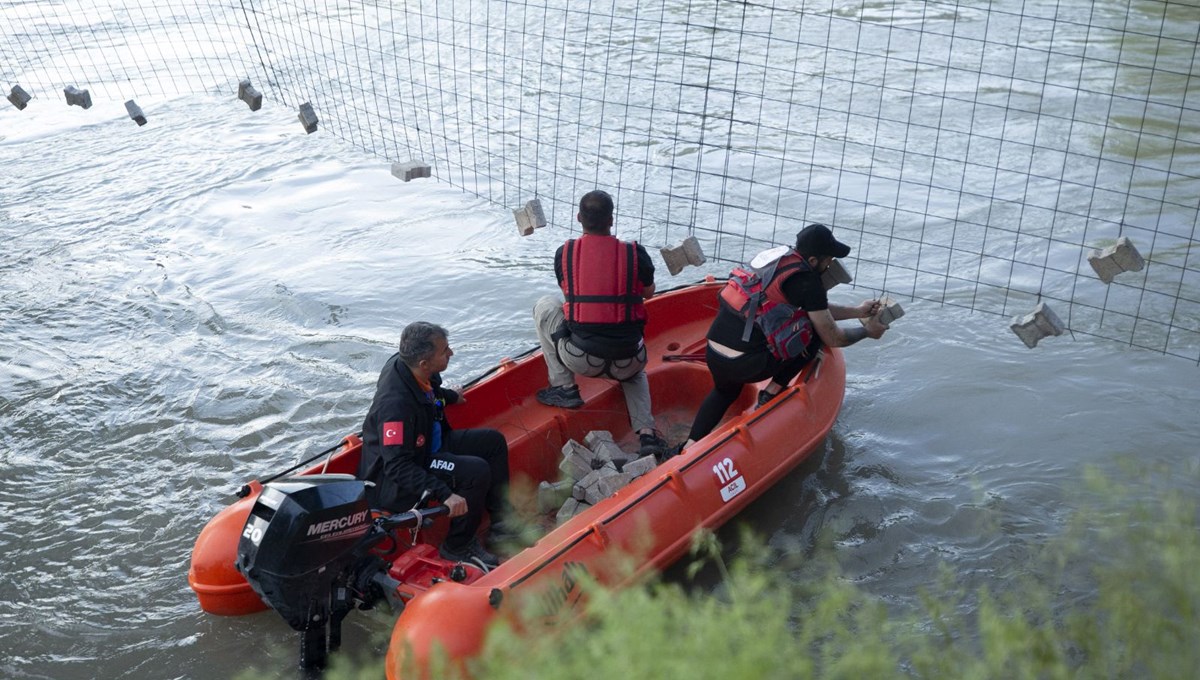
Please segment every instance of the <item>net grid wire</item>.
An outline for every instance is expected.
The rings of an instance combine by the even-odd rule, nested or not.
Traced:
[[[326,132],[387,162],[426,162],[436,179],[509,210],[538,198],[552,227],[575,233],[576,201],[584,192],[601,187],[616,197],[618,234],[652,247],[673,246],[694,235],[710,260],[736,265],[767,247],[790,243],[805,223],[824,222],[855,249],[847,263],[855,287],[904,301],[916,300],[1018,318],[1045,301],[1071,331],[1200,362],[1200,259],[1195,232],[1200,208],[1200,3],[1135,0],[1090,3],[1001,1],[984,6],[951,2],[738,2],[707,0],[512,1],[232,0],[86,0],[70,3],[0,1],[0,14],[11,29],[0,41],[0,74],[37,98],[58,99],[69,84],[106,99],[148,99],[202,93],[233,97],[239,81],[249,79],[268,101],[294,109],[311,102]],[[1103,283],[1088,264],[1088,254],[1111,245],[1125,235],[1146,259],[1144,268]]]

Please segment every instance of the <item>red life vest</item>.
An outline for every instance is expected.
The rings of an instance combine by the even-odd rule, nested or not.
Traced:
[[[793,250],[757,269],[751,266],[733,268],[730,279],[720,293],[721,300],[745,319],[751,314],[759,315],[764,314],[777,304],[786,303],[786,298],[782,291],[782,285],[790,276],[798,271],[806,271],[810,269],[805,259]]]
[[[642,323],[646,320],[646,311],[643,302],[643,285],[639,278],[636,242],[623,242],[612,236],[586,234],[580,238],[568,240],[561,251],[562,288],[564,295],[563,311],[567,322],[575,324],[609,324]]]
[[[793,250],[786,255],[780,258],[779,263],[776,268],[775,275],[766,287],[766,303],[762,308],[763,313],[767,312],[775,305],[788,302],[782,290],[783,283],[794,274],[800,271],[810,271],[811,269],[804,257]]]
[[[734,268],[729,280],[720,293],[720,302],[747,321],[741,341],[749,341],[753,325],[758,325],[766,338],[768,348],[775,357],[784,362],[806,354],[814,332],[806,311],[788,303],[782,289],[784,282],[798,271],[812,271],[806,260],[793,249],[762,267]]]

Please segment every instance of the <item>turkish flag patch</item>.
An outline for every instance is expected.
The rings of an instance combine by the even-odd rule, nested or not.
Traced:
[[[383,426],[383,446],[397,446],[403,444],[403,421],[394,421],[392,422],[385,422]]]

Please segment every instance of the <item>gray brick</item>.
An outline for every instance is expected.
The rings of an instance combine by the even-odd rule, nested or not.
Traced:
[[[539,484],[537,494],[537,505],[539,513],[545,514],[560,508],[564,501],[572,496],[573,482],[567,478],[553,483],[544,481]]]
[[[1056,314],[1044,302],[1038,304],[1034,311],[1025,316],[1014,319],[1011,328],[1026,345],[1031,349],[1037,346],[1039,340],[1045,337],[1061,335],[1065,330],[1065,326]]]
[[[633,479],[643,475],[656,467],[657,462],[653,456],[645,456],[629,462],[624,465],[622,472],[628,475]]]
[[[10,93],[7,98],[18,110],[24,110],[31,99],[31,96],[22,88],[18,85],[14,85],[11,89]]]
[[[877,317],[884,325],[889,325],[899,318],[903,317],[905,313],[898,302],[889,297],[884,297],[880,299],[881,307]],[[860,318],[859,320],[865,324],[866,319]]]
[[[399,162],[393,163],[391,167],[391,174],[397,178],[407,182],[417,178],[427,178],[431,176],[431,170],[430,166],[422,161],[416,160],[411,160],[403,163]]]
[[[544,227],[547,223],[540,200],[535,199],[526,202],[522,208],[513,211],[514,218],[520,235],[525,236],[531,235],[535,229]]]
[[[614,442],[611,432],[607,431],[594,430],[589,432],[585,437],[584,444],[588,447],[594,450],[596,449],[596,444],[603,441],[610,442]]]
[[[134,100],[129,100],[125,102],[125,107],[129,115],[129,117],[137,123],[139,127],[144,125],[148,122],[140,107],[136,104]]]
[[[92,105],[92,101],[88,89],[80,90],[73,86],[67,86],[64,90],[64,94],[68,105],[72,105],[79,106],[84,109],[89,109]]]
[[[594,455],[590,449],[574,440],[569,440],[562,449],[563,459],[559,464],[559,468],[567,478],[577,481],[581,480],[593,470],[591,463]]]
[[[698,266],[708,261],[698,241],[695,236],[689,236],[678,246],[661,248],[660,253],[672,276],[676,275],[688,265]]]
[[[573,498],[568,498],[556,514],[556,523],[560,525],[564,523],[587,508],[588,506]]]
[[[1127,271],[1140,271],[1144,266],[1144,260],[1142,256],[1127,237],[1120,237],[1114,245],[1102,250],[1093,250],[1088,256],[1088,262],[1101,280],[1106,284],[1110,284],[1117,275]]]
[[[598,500],[593,500],[591,496],[584,499],[593,504],[594,504],[605,498],[609,497],[628,484],[632,480],[632,476],[625,473],[618,473],[613,475],[603,476],[593,488]]]
[[[246,103],[251,111],[257,111],[261,109],[263,96],[252,85],[250,80],[246,79],[239,82],[238,93],[238,98]]]
[[[838,259],[833,259],[830,266],[822,275],[821,278],[824,288],[828,290],[840,284],[849,284],[854,280]]]
[[[614,463],[618,462],[623,463],[633,457],[623,450],[616,444],[611,441],[598,441],[592,448],[595,458],[605,463]]]
[[[591,470],[588,474],[575,483],[572,488],[572,496],[578,500],[582,501],[586,499],[589,490],[597,484],[602,474],[600,470]]]
[[[299,107],[298,118],[305,130],[307,134],[311,134],[318,129],[318,118],[313,107],[310,102],[306,102]]]

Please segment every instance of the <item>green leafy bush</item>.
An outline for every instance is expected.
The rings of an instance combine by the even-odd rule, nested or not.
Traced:
[[[1151,484],[1133,490],[1135,480],[1117,484],[1094,473],[1064,532],[1042,545],[1022,577],[1003,581],[1004,589],[960,589],[951,568],[943,566],[941,578],[924,590],[913,607],[896,608],[841,578],[828,545],[805,558],[807,579],[795,583],[759,539],[743,536],[735,558],[727,563],[713,534],[703,533],[696,538],[688,576],[706,567],[721,576],[715,588],[692,587],[686,577],[613,591],[585,582],[587,612],[571,624],[539,628],[536,622],[521,636],[501,624],[489,637],[484,653],[470,664],[471,676],[491,680],[543,678],[833,679],[910,677],[935,679],[1188,678],[1200,676],[1200,540],[1194,482]],[[327,678],[338,680],[383,677],[382,659],[367,662],[336,658]],[[443,666],[432,677],[455,676]]]

